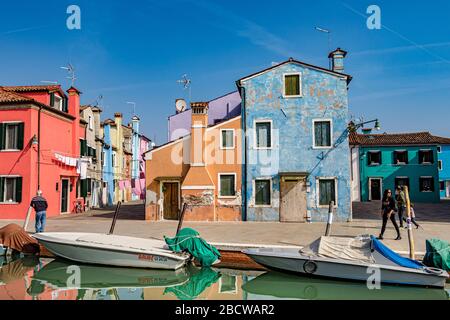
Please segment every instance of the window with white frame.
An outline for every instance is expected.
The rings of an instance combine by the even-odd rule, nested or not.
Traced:
[[[336,179],[334,178],[319,178],[318,180],[319,206],[329,206],[330,202],[333,201],[335,206],[337,205],[337,190]]]
[[[219,196],[222,197],[235,197],[236,195],[236,174],[234,173],[222,173],[224,174],[219,174]]]
[[[284,96],[287,97],[300,97],[301,95],[301,74],[299,73],[291,73],[287,74],[284,74]]]
[[[441,172],[443,169],[443,161],[442,160],[438,160],[438,168]]]
[[[63,107],[62,109],[62,103],[63,99],[59,96],[58,95],[54,95],[54,98],[53,107],[61,111],[62,111]]]
[[[93,121],[92,116],[89,115],[88,118],[88,126],[90,130],[93,130]]]
[[[270,206],[271,204],[271,183],[272,183],[270,179],[256,179],[254,182],[255,201],[255,205],[258,206]]]
[[[432,177],[420,177],[419,182],[419,186],[420,192],[434,192],[434,178]]]
[[[5,122],[0,124],[0,150],[22,150],[24,142],[24,122]]]
[[[442,152],[442,147],[441,146],[437,146],[437,152],[440,153]]]
[[[112,164],[113,169],[116,165],[116,154],[114,151],[112,154],[112,161],[111,159],[112,163]]]
[[[422,164],[433,164],[434,162],[433,151],[431,150],[419,150],[418,154],[419,156],[419,163]]]
[[[260,120],[255,122],[255,135],[256,149],[270,149],[272,146],[272,122],[270,121],[266,121]]]
[[[332,127],[331,120],[314,120],[313,123],[313,137],[314,141],[313,146],[316,148],[329,148],[331,147],[332,139]]]
[[[445,191],[446,189],[445,185],[445,181],[440,181],[439,183],[440,187],[440,191]]]
[[[382,164],[382,162],[381,151],[368,151],[367,155],[368,165],[371,166],[377,166]]]
[[[1,176],[0,179],[0,203],[20,203],[22,199],[22,177]]]
[[[221,142],[221,149],[234,149],[235,145],[234,140],[235,142],[234,135],[234,129],[222,129],[221,132],[221,138],[220,136]]]
[[[408,164],[408,154],[407,150],[395,150],[393,154],[394,160],[395,161],[393,161],[395,165],[404,165]]]

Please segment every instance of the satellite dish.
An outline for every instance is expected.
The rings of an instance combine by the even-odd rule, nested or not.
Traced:
[[[179,114],[179,112],[183,112],[186,108],[187,104],[185,100],[183,99],[177,99],[176,102],[176,110]]]

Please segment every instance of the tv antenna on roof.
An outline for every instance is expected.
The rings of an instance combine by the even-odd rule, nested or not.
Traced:
[[[327,34],[328,38],[328,52],[331,52],[331,31],[328,29],[326,29],[319,27],[316,26],[315,29],[320,32],[325,33]],[[331,61],[330,63],[330,69],[331,67]]]
[[[133,107],[133,116],[137,115],[136,114],[136,103],[134,102],[126,102],[127,104],[131,104]]]
[[[69,76],[65,78],[72,80],[71,81],[71,86],[74,86],[74,83],[77,78],[75,76],[75,70],[72,64],[70,63],[67,65],[69,66],[61,67],[60,68],[68,71]]]
[[[191,102],[191,78],[190,80],[187,76],[187,74],[184,74],[180,80],[177,80],[177,84],[178,83],[182,84],[184,89],[186,90],[187,88],[189,91],[189,102]]]
[[[97,107],[101,106],[101,101],[103,100],[103,96],[101,93],[96,99],[94,102],[94,106],[98,106]]]

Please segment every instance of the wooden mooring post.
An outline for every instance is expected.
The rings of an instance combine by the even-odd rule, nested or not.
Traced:
[[[329,205],[328,219],[326,229],[325,236],[330,236],[332,223],[333,223],[333,215],[334,205],[334,201],[331,201]]]
[[[182,226],[185,214],[186,209],[188,205],[187,203],[183,203],[183,205],[182,210],[180,214],[179,221],[176,232],[175,236],[177,235],[180,230]]]
[[[121,201],[119,201],[116,206],[116,208],[113,219],[112,224],[110,228],[110,230],[108,234],[109,235],[113,234],[118,216],[121,205]]]
[[[415,249],[414,242],[412,225],[411,206],[408,187],[404,185],[404,192],[406,200],[407,223],[408,234],[409,246],[409,258],[415,260]]]
[[[32,207],[30,206],[27,211],[26,218],[23,225],[23,228],[26,232],[27,227],[29,223],[30,218],[32,211]]]

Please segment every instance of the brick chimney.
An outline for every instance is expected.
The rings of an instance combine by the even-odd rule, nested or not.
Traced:
[[[72,129],[73,136],[72,141],[72,155],[79,155],[80,153],[80,96],[81,92],[73,86],[67,90],[68,96],[68,113],[76,118],[73,122]]]
[[[332,71],[342,73],[344,72],[344,60],[347,54],[347,52],[346,51],[341,49],[342,48],[337,48],[337,49],[330,53],[329,55],[330,63]]]
[[[212,186],[214,185],[210,176],[206,168],[206,156],[205,152],[206,148],[206,131],[208,123],[208,102],[193,102],[191,105],[191,131],[190,154],[190,168],[182,185],[197,186],[199,185],[204,186]]]

